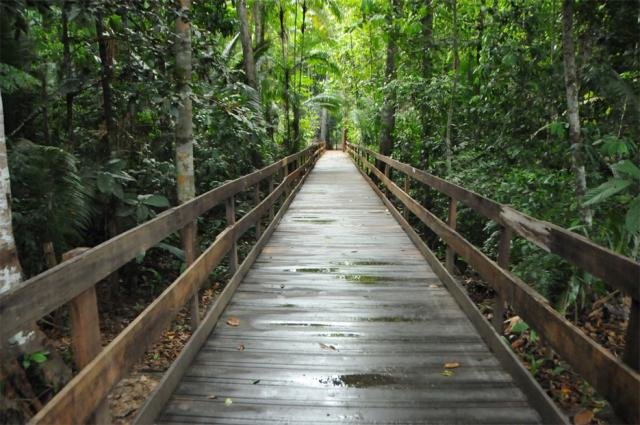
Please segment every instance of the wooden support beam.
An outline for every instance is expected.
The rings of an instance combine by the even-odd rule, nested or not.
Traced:
[[[411,180],[410,176],[406,175],[405,174],[404,183],[404,187],[403,189],[405,193],[410,196],[409,191],[410,193],[410,180]],[[409,216],[409,210],[406,206],[403,209],[403,217],[408,220]]]
[[[274,178],[275,177],[271,176],[268,179],[268,193],[270,194],[273,192],[274,188]],[[274,206],[272,205],[269,210],[269,222],[273,221],[274,215]]]
[[[640,339],[639,335],[640,331],[640,301],[632,299],[630,309],[630,316],[628,322],[626,336],[626,342],[624,356],[623,358],[626,364],[628,365],[636,371],[640,371]]]
[[[497,264],[508,272],[509,271],[510,255],[512,232],[510,228],[501,226],[498,247]],[[494,301],[493,316],[493,324],[494,328],[498,334],[503,334],[503,326],[506,303],[504,295],[500,292],[496,291],[496,296]]]
[[[197,238],[197,222],[194,221],[187,224],[181,231],[182,242],[185,258],[185,263],[187,267],[191,265],[194,262],[198,255]],[[190,321],[192,332],[200,325],[199,299],[197,291],[190,302]]]
[[[70,316],[70,321],[71,339],[75,364],[78,370],[82,369],[94,359],[102,351],[101,335],[97,299],[95,286],[92,286],[74,298],[68,303]],[[111,417],[106,398],[103,398],[98,407],[88,422],[98,424],[107,424],[111,423]],[[62,262],[86,252],[89,248],[77,248],[62,254]]]
[[[448,224],[452,229],[456,229],[457,221],[457,203],[456,199],[452,197],[449,201],[448,216]],[[452,274],[455,274],[455,252],[451,246],[447,245],[445,263],[447,271]]]
[[[260,239],[260,238],[262,234],[262,217],[260,216],[257,221],[255,227],[256,240]],[[254,202],[256,206],[261,203],[260,194],[260,185],[261,184],[257,183],[254,189]]]
[[[227,227],[231,227],[236,223],[235,214],[235,197],[231,196],[225,201],[225,205],[226,221]],[[237,271],[238,267],[238,260],[237,243],[235,237],[231,248],[229,252],[229,270],[232,275]]]

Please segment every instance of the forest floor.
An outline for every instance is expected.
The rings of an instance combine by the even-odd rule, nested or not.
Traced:
[[[546,347],[537,335],[516,315],[509,310],[503,333],[513,349],[549,395],[576,425],[604,425],[616,422],[608,403],[596,394],[593,388],[572,371],[571,367]],[[191,336],[188,313],[184,308],[167,331],[163,333],[161,341],[154,345],[132,369],[128,376],[119,382],[109,395],[109,403],[114,425],[128,425],[135,417],[138,410]],[[577,317],[577,325],[596,341],[616,355],[621,355],[624,345],[624,338],[629,307],[628,301],[615,292],[593,303],[592,308]],[[117,308],[101,306],[103,347],[115,338],[153,299],[148,292],[135,294]],[[460,278],[468,293],[483,314],[490,320],[492,316],[493,291],[475,274],[466,274]],[[56,328],[50,328],[47,333],[63,356],[71,363],[71,342],[69,337]],[[216,283],[200,293],[200,310],[202,315],[222,289],[221,283]]]
[[[503,334],[519,357],[541,386],[575,425],[604,425],[618,422],[609,405],[592,387],[575,373],[568,364],[559,358],[526,324],[519,316],[508,310]],[[595,341],[617,356],[622,356],[625,344],[625,335],[630,305],[629,300],[622,296],[616,291],[594,302],[590,308],[575,317],[573,322]],[[466,274],[460,278],[469,295],[486,318],[491,321],[493,314],[494,291],[490,288],[475,274]]]

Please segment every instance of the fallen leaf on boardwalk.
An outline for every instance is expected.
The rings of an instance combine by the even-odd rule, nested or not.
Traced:
[[[214,400],[212,399],[217,399],[217,395],[210,395],[209,394],[208,399]]]
[[[447,362],[449,363],[445,363],[444,366],[445,369],[454,369],[459,367],[461,365],[457,362]]]
[[[332,345],[322,344],[324,343],[319,343],[320,347],[323,349],[332,350],[336,350],[336,347]]]
[[[238,351],[243,351],[245,350],[245,346],[242,344],[240,344],[237,348]]]
[[[225,400],[225,404],[226,406],[230,406],[233,402],[231,398],[226,398]]]
[[[431,284],[430,283],[429,288],[436,288],[439,286],[436,284]]]
[[[254,385],[257,385],[261,380],[257,379],[259,380],[255,380],[251,383]]]
[[[226,322],[229,326],[239,326],[240,322],[240,320],[236,317],[232,316],[228,318]]]
[[[454,375],[454,371],[449,369],[446,369],[441,372],[441,375],[446,377],[450,377]]]
[[[574,415],[573,420],[574,425],[589,425],[593,419],[594,415],[593,411],[585,409],[586,410],[581,410],[581,411]]]

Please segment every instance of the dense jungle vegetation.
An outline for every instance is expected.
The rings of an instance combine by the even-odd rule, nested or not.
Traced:
[[[0,251],[6,281],[0,282],[0,293],[10,289],[9,253],[16,249],[23,280],[59,263],[62,253],[79,246],[93,246],[223,182],[262,167],[319,139],[338,146],[344,128],[350,142],[361,143],[536,217],[558,224],[628,257],[640,259],[640,4],[635,0],[601,0],[179,0],[1,0],[0,5],[0,88],[4,117],[0,171],[10,176],[10,192],[3,182],[0,224],[3,240]],[[553,302],[554,306],[575,320],[611,291],[601,282],[523,240],[512,247],[513,270]],[[126,266],[112,283],[104,310],[119,311],[127,301],[139,302],[139,294],[156,294],[180,272],[185,257],[178,234]],[[495,254],[498,228],[463,208],[458,219],[460,232],[488,253]],[[198,223],[202,248],[224,227],[223,214]],[[411,194],[445,217],[447,200],[416,187]],[[31,356],[23,366],[47,360]]]

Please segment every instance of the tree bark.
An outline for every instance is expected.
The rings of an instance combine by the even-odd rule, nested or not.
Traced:
[[[433,7],[432,0],[425,0],[424,3],[426,11],[421,20],[422,51],[421,64],[421,74],[423,82],[426,86],[431,79],[432,73],[432,59],[433,37]],[[429,121],[429,115],[428,100],[425,98],[421,98],[421,112],[420,116],[422,132],[422,143],[425,148],[425,154],[421,159],[421,169],[427,169],[429,151],[428,150],[428,139],[430,134]]]
[[[446,174],[450,176],[452,169],[452,139],[451,135],[452,131],[455,100],[457,90],[459,62],[457,20],[457,0],[451,0],[451,3],[453,19],[452,25],[453,31],[453,61],[452,65],[453,77],[453,83],[447,117],[445,136],[445,150]]]
[[[99,13],[96,18],[96,30],[99,48],[99,52],[101,63],[101,81],[103,100],[103,113],[106,131],[103,137],[102,150],[104,158],[109,158],[112,151],[116,129],[115,120],[113,109],[113,100],[112,96],[111,83],[113,79],[112,58],[110,58],[108,52],[107,39],[105,36],[102,17]]]
[[[61,39],[63,46],[63,70],[62,75],[68,85],[72,76],[71,63],[71,55],[70,48],[68,12],[67,10],[69,3],[65,2],[62,9],[62,30]],[[73,116],[73,111],[74,93],[67,88],[67,92],[65,96],[66,110],[65,127],[68,145],[74,145]]]
[[[387,16],[387,25],[389,28],[389,36],[386,53],[385,74],[385,94],[381,114],[381,134],[379,144],[379,152],[384,155],[390,155],[393,149],[393,133],[395,126],[396,100],[396,93],[394,88],[389,87],[394,81],[396,77],[396,62],[398,29],[395,20],[399,13],[400,4],[400,0],[391,0],[390,10]]]
[[[249,25],[245,0],[236,0],[236,8],[240,25],[240,37],[243,53],[243,67],[246,77],[248,85],[258,91],[257,76],[253,51],[253,47]]]
[[[255,0],[253,5],[254,25],[254,36],[255,46],[259,46],[264,43],[265,37],[265,30],[264,23],[266,12],[266,4],[261,0]]]
[[[578,86],[573,35],[573,0],[564,0],[562,15],[563,33],[564,79],[565,83],[567,106],[567,115],[569,123],[569,138],[571,145],[571,150],[572,166],[575,177],[575,189],[580,215],[584,224],[591,227],[592,219],[592,211],[587,207],[583,207],[583,199],[587,189],[586,180],[586,174],[584,162],[584,147],[581,137],[581,132],[579,112]]]
[[[280,34],[282,53],[282,64],[284,76],[283,85],[283,97],[285,121],[285,130],[286,134],[285,145],[285,150],[290,153],[292,152],[290,117],[289,118],[290,105],[290,95],[289,90],[290,84],[289,80],[290,76],[290,70],[288,66],[287,41],[287,36],[285,28],[285,12],[282,0],[279,5],[279,12]]]
[[[175,154],[177,193],[178,203],[184,203],[195,197],[195,187],[193,145],[193,128],[191,90],[190,84],[192,67],[192,56],[190,22],[190,15],[191,0],[180,0],[180,7],[176,23],[176,41],[175,45],[176,63],[176,90],[179,101],[177,109],[178,113],[175,130]],[[197,256],[197,236],[196,221],[185,227],[181,233],[184,252],[189,255],[187,262],[193,261]],[[197,291],[191,302],[191,326],[193,331],[199,324],[198,296]]]

